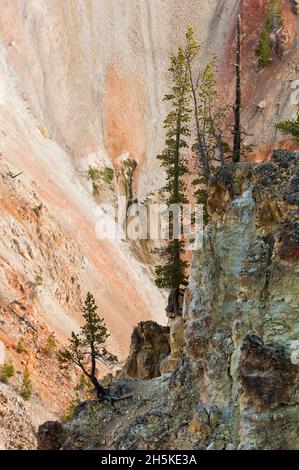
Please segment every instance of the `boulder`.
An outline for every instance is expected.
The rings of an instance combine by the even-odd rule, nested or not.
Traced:
[[[48,421],[39,426],[37,434],[37,444],[38,450],[59,450],[62,442],[63,434],[63,427],[61,423],[57,421]]]

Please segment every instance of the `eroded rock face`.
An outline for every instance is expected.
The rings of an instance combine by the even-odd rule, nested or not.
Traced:
[[[170,331],[169,335],[170,349],[170,354],[161,362],[160,367],[160,371],[162,374],[174,371],[181,357],[183,349],[185,345],[184,332],[184,322],[182,316],[175,316],[174,318],[169,320],[169,327]]]
[[[34,432],[34,427],[32,423],[31,413],[27,404],[17,393],[10,389],[8,385],[0,383],[0,450],[23,450],[36,448],[36,440]]]
[[[241,350],[239,368],[240,391],[246,406],[254,406],[257,410],[270,409],[275,409],[282,403],[287,404],[292,402],[296,390],[297,366],[291,363],[290,358],[284,354],[284,350],[272,344],[264,344],[262,340],[258,337],[253,335],[247,335],[241,346]]]
[[[160,363],[170,354],[169,335],[169,327],[165,327],[151,321],[141,322],[134,330],[132,334],[130,353],[122,374],[132,378],[147,379],[151,379],[160,375]]]
[[[121,404],[126,420],[120,420],[106,404],[94,405],[92,411],[85,410],[68,424],[68,437],[63,444],[63,448],[167,449],[298,449],[298,361],[294,353],[295,343],[298,339],[298,241],[296,229],[298,222],[298,193],[299,157],[297,153],[276,152],[272,161],[266,164],[247,164],[231,165],[218,170],[213,178],[209,192],[209,208],[210,220],[205,231],[203,249],[194,255],[189,287],[186,293],[183,317],[170,327],[171,354],[159,365],[162,372],[172,372],[150,380],[132,380],[126,382],[134,398]],[[140,352],[142,333],[138,328],[133,335],[133,351]],[[181,332],[181,338],[171,338],[174,331]],[[174,355],[177,361],[174,367],[168,367]],[[130,363],[131,370],[136,370],[136,359]],[[82,431],[79,439],[75,436],[78,428]],[[106,428],[102,426],[104,418],[107,424]],[[95,421],[90,425],[91,415]]]
[[[209,415],[212,409],[217,410],[219,418],[211,427],[211,433],[207,438],[206,444],[215,448],[231,446],[242,449],[282,448],[299,448],[299,442],[295,430],[298,425],[298,366],[291,362],[292,342],[298,339],[298,242],[298,187],[299,153],[276,152],[272,161],[266,164],[229,166],[218,171],[212,181],[209,203],[210,222],[206,230],[204,249],[194,256],[190,285],[190,301],[186,303],[184,315],[186,326],[186,350],[191,362],[193,382],[200,389],[200,397]]]

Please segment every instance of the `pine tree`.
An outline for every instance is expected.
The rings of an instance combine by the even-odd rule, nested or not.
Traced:
[[[283,134],[288,136],[292,136],[292,139],[297,143],[299,143],[299,105],[296,119],[294,120],[287,120],[276,124],[276,128],[280,130]]]
[[[59,359],[62,367],[66,367],[70,363],[74,364],[80,368],[94,386],[96,390],[98,399],[104,399],[107,395],[106,389],[100,384],[96,376],[96,362],[99,360],[109,366],[117,363],[117,358],[106,349],[106,344],[109,334],[105,325],[104,321],[97,312],[97,308],[94,297],[88,292],[83,309],[83,316],[85,323],[78,335],[73,332],[69,341],[69,347],[60,351],[59,355]]]
[[[48,357],[52,357],[57,347],[57,341],[55,336],[54,333],[51,333],[48,337],[46,343],[45,350],[44,348],[45,353]]]
[[[166,171],[166,183],[161,191],[167,193],[167,206],[174,204],[179,209],[180,205],[188,202],[186,195],[186,186],[184,182],[184,176],[189,173],[186,159],[183,154],[184,149],[187,148],[186,137],[190,136],[189,126],[191,109],[189,108],[190,98],[190,84],[187,61],[183,49],[179,48],[177,55],[171,58],[171,66],[169,70],[171,74],[173,83],[171,93],[165,96],[164,100],[168,101],[171,105],[171,109],[164,122],[164,128],[167,129],[166,136],[165,148],[161,155],[157,157]],[[161,288],[179,289],[180,284],[187,284],[186,270],[188,266],[188,262],[182,259],[185,251],[185,245],[182,238],[174,236],[176,230],[174,213],[170,215],[170,229],[168,245],[160,250],[162,257],[165,261],[164,265],[156,266],[155,270],[156,274],[156,285]]]
[[[20,338],[18,342],[17,347],[16,349],[19,354],[26,352],[25,344],[24,343],[24,339],[22,338]]]
[[[28,368],[26,367],[23,374],[22,388],[21,392],[21,396],[22,396],[24,400],[29,400],[31,396],[32,392],[32,383],[30,378],[30,374]]]

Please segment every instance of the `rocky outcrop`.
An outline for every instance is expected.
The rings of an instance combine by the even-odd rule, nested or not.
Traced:
[[[181,357],[183,349],[185,345],[184,332],[184,321],[182,316],[178,315],[173,318],[169,320],[169,325],[170,333],[169,331],[170,354],[160,363],[160,372],[163,373],[173,372],[175,370],[178,363]]]
[[[63,427],[61,423],[57,421],[48,421],[39,426],[37,434],[38,439],[37,440],[37,445],[39,450],[59,450],[63,439]]]
[[[219,417],[212,426],[206,444],[218,448],[234,447],[239,449],[264,448],[298,448],[299,444],[296,434],[298,407],[298,366],[291,362],[293,342],[298,339],[298,320],[295,315],[298,308],[298,238],[297,233],[299,217],[298,204],[298,185],[299,153],[275,152],[273,161],[265,164],[228,166],[218,171],[212,181],[209,197],[210,222],[205,233],[205,248],[194,255],[190,286],[190,301],[185,304],[186,340],[186,350],[192,369],[192,379],[199,389],[202,405],[207,411],[216,410]]]
[[[31,418],[31,411],[27,405],[18,394],[11,390],[8,385],[0,383],[0,421],[1,425],[0,430],[0,450],[10,450],[14,449],[19,450],[34,449],[36,446],[35,430]],[[40,419],[45,419],[45,416],[40,416]],[[36,408],[35,411],[39,411]]]
[[[141,322],[132,332],[130,354],[121,375],[146,380],[151,379],[160,375],[160,363],[170,354],[169,335],[169,327],[163,327],[152,321],[145,322]]]
[[[203,249],[194,254],[189,287],[185,297],[183,319],[177,319],[181,333],[180,349],[176,341],[171,341],[173,353],[182,352],[174,371],[150,380],[126,381],[134,398],[121,403],[125,418],[115,414],[107,404],[92,404],[92,412],[86,408],[67,424],[66,435],[62,448],[163,449],[299,449],[298,430],[298,362],[293,352],[298,340],[298,231],[299,153],[275,152],[273,161],[263,164],[228,165],[217,170],[210,184],[208,207],[210,220],[205,230]],[[139,351],[140,334],[135,333],[133,350]],[[161,371],[169,358],[162,362]],[[92,436],[89,422],[92,418]]]

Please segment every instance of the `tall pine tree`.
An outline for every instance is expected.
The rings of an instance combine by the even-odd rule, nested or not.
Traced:
[[[171,65],[169,70],[171,74],[173,84],[171,92],[163,98],[170,103],[171,109],[164,122],[164,128],[167,129],[166,134],[165,148],[162,153],[157,157],[166,171],[166,183],[161,191],[167,193],[167,205],[170,206],[174,203],[179,209],[180,205],[188,202],[186,195],[186,186],[184,182],[184,176],[189,173],[186,159],[183,154],[186,147],[188,147],[186,139],[190,134],[189,127],[191,111],[189,107],[190,103],[190,81],[187,62],[183,49],[179,48],[177,55],[171,58]],[[186,271],[188,267],[188,262],[183,257],[185,250],[184,240],[180,237],[174,236],[177,228],[175,225],[177,223],[180,216],[176,217],[171,212],[170,217],[170,228],[169,239],[166,247],[162,248],[160,252],[165,263],[155,267],[156,277],[156,283],[158,287],[173,289],[178,291],[181,284],[186,285],[187,281]]]

